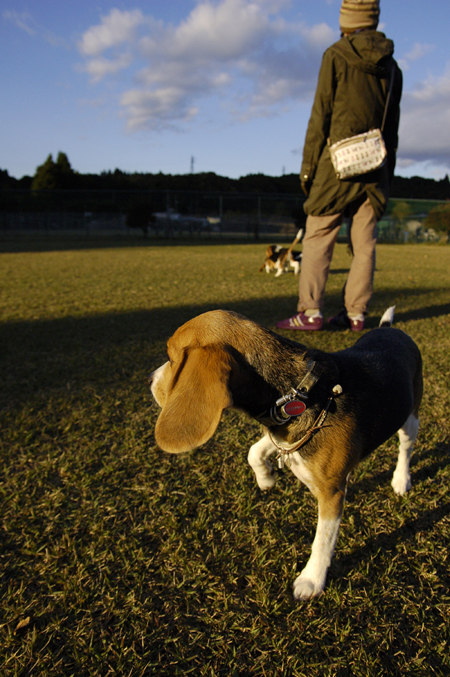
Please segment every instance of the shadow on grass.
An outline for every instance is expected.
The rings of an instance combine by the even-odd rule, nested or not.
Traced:
[[[406,322],[415,320],[428,319],[449,315],[450,313],[450,303],[437,305],[432,305],[424,308],[420,308],[402,313],[403,312],[396,313],[395,318],[397,321]]]
[[[0,325],[0,360],[2,371],[7,377],[2,397],[8,401],[9,389],[21,385],[22,395],[25,399],[28,385],[35,389],[65,387],[73,378],[79,383],[85,379],[100,389],[105,381],[110,384],[115,380],[120,383],[121,365],[126,365],[128,371],[144,369],[149,372],[156,366],[164,353],[165,342],[180,325],[199,314],[218,308],[236,311],[273,330],[276,320],[287,317],[295,312],[295,296],[276,296],[278,297],[244,300],[230,303],[196,304],[90,316],[78,318],[71,317],[59,319],[11,322]],[[312,335],[299,332],[285,332],[292,340],[321,348],[328,339],[341,342],[332,350],[350,345],[358,338],[349,332],[340,332],[324,324],[324,331]],[[396,320],[404,322],[437,317],[450,314],[450,303],[419,308],[396,314]],[[385,290],[376,295],[377,308],[384,308],[395,303],[397,291]],[[340,308],[340,293],[328,296],[328,307]],[[366,329],[378,326],[379,316],[367,317]],[[410,293],[419,296],[430,291],[414,289]]]
[[[38,234],[8,237],[0,233],[0,253],[25,253],[63,251],[76,251],[81,250],[146,247],[178,247],[232,245],[259,245],[263,247],[272,242],[270,237],[261,237],[258,241],[251,237],[235,237],[226,235],[214,236],[207,234],[200,236],[184,237],[177,236],[165,238],[151,236],[145,237],[135,232],[112,235],[81,232],[77,233],[55,236]]]
[[[416,534],[421,532],[426,533],[430,532],[436,524],[450,515],[450,502],[446,502],[431,509],[423,511],[414,519],[408,519],[399,527],[390,532],[368,537],[367,543],[363,546],[354,550],[347,556],[339,555],[338,549],[336,561],[338,561],[340,570],[339,577],[347,574],[354,568],[355,562],[363,562],[369,559],[371,555],[380,551],[384,553],[395,553],[399,543],[405,542],[406,543],[414,539]],[[442,578],[448,578],[448,569],[445,567],[445,576]]]
[[[417,446],[413,453],[410,466],[412,486],[414,487],[427,480],[433,479],[437,476],[439,472],[445,469],[449,466],[450,456],[450,438],[448,438],[431,449],[420,449],[420,431]],[[364,494],[369,495],[376,491],[381,487],[390,486],[391,481],[397,459],[398,452],[396,447],[391,454],[391,467],[387,470],[380,470],[366,471],[363,477],[354,480],[350,479],[348,488],[347,501],[352,502],[358,494]],[[398,440],[397,435],[392,438],[395,444]],[[363,468],[364,461],[360,467]],[[375,455],[377,451],[372,452]]]
[[[405,322],[436,318],[448,315],[450,312],[450,303],[425,305],[421,304],[421,298],[426,299],[433,295],[448,294],[448,288],[429,289],[425,288],[409,288],[400,290],[376,290],[373,299],[373,305],[381,309],[380,314],[390,306],[395,306],[395,315],[394,324],[401,322]],[[373,309],[371,314],[367,317],[366,326],[368,329],[378,326],[380,317],[375,316]],[[415,299],[419,307],[402,312],[402,300],[407,298],[407,304],[411,306],[411,299]]]
[[[34,400],[36,394],[61,389],[80,388],[87,384],[94,387],[98,395],[112,387],[120,388],[124,379],[129,380],[132,374],[149,373],[160,364],[165,351],[165,342],[180,325],[197,315],[220,307],[238,312],[267,325],[283,305],[287,314],[289,301],[282,297],[271,299],[251,300],[230,304],[194,304],[182,306],[59,319],[12,322],[0,324],[0,369],[5,383],[0,391],[0,406],[8,406]]]
[[[352,550],[349,555],[341,555],[338,548],[336,554],[336,561],[330,572],[330,579],[347,578],[354,569],[359,567],[361,562],[367,562],[375,556],[394,557],[402,543],[410,550],[412,558],[417,549],[416,538],[418,534],[431,534],[436,525],[450,516],[450,503],[445,494],[438,492],[440,498],[430,497],[430,479],[438,485],[446,480],[439,480],[439,474],[448,468],[450,453],[450,437],[433,448],[414,453],[411,466],[412,496],[410,500],[406,499],[409,506],[416,514],[403,520],[400,527],[389,530],[388,526],[380,533],[368,536],[365,544]],[[359,480],[354,484],[350,483],[347,497],[350,504],[358,498],[375,495],[383,487],[390,484],[396,460],[396,452],[392,459],[392,468],[388,471],[376,472]],[[434,565],[441,584],[448,586],[448,563],[444,562]],[[421,587],[418,574],[411,570],[408,573],[408,585],[413,581],[418,591]],[[399,497],[399,501],[406,500]],[[429,507],[431,500],[433,507]]]

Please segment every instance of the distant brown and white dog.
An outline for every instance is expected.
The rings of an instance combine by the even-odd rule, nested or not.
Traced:
[[[286,465],[310,490],[318,501],[318,524],[309,561],[294,582],[295,599],[307,599],[322,594],[338,535],[349,474],[358,463],[397,431],[399,435],[399,454],[391,485],[396,493],[402,495],[411,488],[409,461],[419,426],[419,407],[422,395],[422,362],[419,350],[413,340],[400,330],[392,328],[393,312],[393,307],[384,314],[379,328],[366,333],[350,348],[334,353],[327,353],[308,348],[278,335],[235,313],[220,310],[204,313],[181,326],[167,343],[168,361],[150,375],[151,391],[162,410],[156,423],[155,438],[160,448],[172,453],[186,452],[204,443],[212,437],[226,408],[242,410],[265,426],[265,436],[250,448],[248,459],[260,488],[266,491],[274,486],[276,477],[268,458],[274,454],[280,466]]]
[[[281,247],[280,245],[268,245],[264,261],[259,272],[264,270],[268,273],[276,271],[275,277],[278,277],[288,270],[289,266],[293,268],[296,275],[299,273],[301,264],[302,253],[286,248]]]

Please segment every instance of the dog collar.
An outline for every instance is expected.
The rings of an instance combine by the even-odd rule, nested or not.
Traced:
[[[343,390],[341,385],[337,384],[333,388],[326,405],[312,425],[302,437],[300,440],[289,446],[285,447],[277,442],[270,431],[268,433],[271,441],[278,450],[276,458],[278,462],[278,467],[282,470],[286,464],[289,468],[291,464],[291,454],[298,450],[307,443],[314,434],[319,430],[323,428],[331,403],[334,399],[338,397],[342,394]]]
[[[322,374],[324,369],[321,365],[311,359],[307,361],[308,370],[305,375],[296,388],[293,388],[287,393],[281,396],[269,410],[256,417],[261,423],[269,425],[283,425],[288,422],[291,418],[299,416],[306,410],[307,406],[305,402],[308,399],[310,391],[318,381]]]

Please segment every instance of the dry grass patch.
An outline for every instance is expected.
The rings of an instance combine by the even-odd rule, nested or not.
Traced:
[[[297,281],[291,273],[278,279],[257,272],[264,256],[264,244],[181,246],[171,247],[144,246],[73,249],[43,247],[0,254],[2,390],[1,394],[0,539],[1,587],[0,660],[3,675],[66,676],[147,675],[258,675],[309,676],[444,675],[449,674],[449,584],[450,500],[448,355],[450,351],[450,276],[446,246],[379,246],[375,295],[368,326],[375,326],[387,305],[397,304],[396,325],[411,334],[423,351],[426,383],[421,433],[412,465],[413,490],[403,499],[395,496],[389,486],[396,452],[395,439],[388,442],[354,473],[325,596],[309,603],[293,604],[291,582],[306,560],[316,524],[314,499],[287,472],[267,496],[258,490],[246,461],[246,451],[258,434],[258,425],[234,413],[226,413],[214,439],[190,455],[168,456],[156,448],[152,434],[157,412],[148,392],[146,376],[163,359],[165,340],[180,323],[205,310],[220,307],[236,310],[269,327],[295,310]],[[349,260],[344,246],[338,246],[327,291],[327,312],[337,311]],[[354,334],[327,330],[301,339],[324,350],[337,350],[354,342]]]

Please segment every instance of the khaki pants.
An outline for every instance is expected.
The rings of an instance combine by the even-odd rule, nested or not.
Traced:
[[[325,216],[308,216],[306,223],[299,287],[299,299],[298,308],[299,312],[309,309],[319,309],[323,307],[324,294],[334,247],[343,217],[343,213]],[[377,222],[374,211],[369,199],[350,204],[352,222],[351,227],[351,237],[353,256],[345,288],[344,302],[347,312],[354,315],[366,312],[373,290],[373,280],[375,265],[376,226]]]

